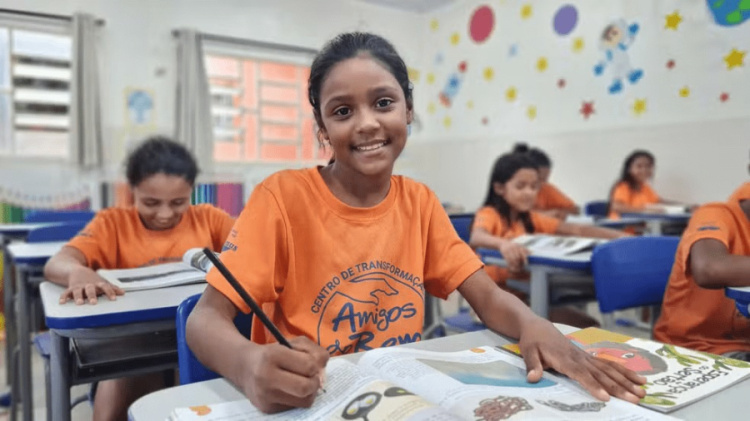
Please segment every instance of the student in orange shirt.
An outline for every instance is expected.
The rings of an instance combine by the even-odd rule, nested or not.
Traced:
[[[309,98],[317,121],[319,141],[331,146],[334,159],[327,166],[275,173],[256,187],[229,237],[220,258],[293,345],[291,350],[277,343],[260,322],[252,325],[252,341],[245,340],[232,323],[239,310],[247,313],[250,309],[216,270],[208,274],[209,285],[188,320],[187,339],[192,350],[206,366],[229,379],[261,410],[269,413],[312,404],[321,384],[320,376],[330,356],[421,340],[425,292],[444,298],[458,289],[491,329],[519,339],[531,381],[538,381],[543,367],[552,367],[576,379],[601,400],[612,394],[635,402],[643,393],[637,385],[644,380],[610,362],[590,358],[562,336],[551,323],[536,316],[520,300],[496,287],[483,270],[478,257],[457,235],[435,194],[422,184],[393,174],[393,165],[406,144],[407,126],[413,119],[412,90],[405,64],[390,43],[378,36],[364,33],[341,34],[325,45],[312,64],[309,82]]]
[[[526,144],[520,143],[515,145],[513,152],[525,154],[534,161],[538,169],[540,181],[540,186],[536,201],[534,206],[534,210],[542,214],[555,217],[564,220],[569,215],[578,215],[580,211],[579,207],[568,196],[563,193],[555,186],[548,181],[550,176],[552,163],[550,159],[546,153],[540,149],[536,148],[529,148]]]
[[[156,137],[147,140],[129,155],[126,166],[127,177],[133,192],[135,206],[128,208],[110,208],[100,211],[84,230],[49,260],[44,269],[45,278],[67,288],[60,298],[61,305],[72,299],[77,305],[97,303],[97,296],[104,295],[111,300],[125,293],[96,274],[96,269],[133,268],[172,261],[180,261],[187,250],[196,247],[208,247],[219,252],[235,221],[227,213],[210,205],[190,205],[191,195],[198,170],[195,160],[184,147],[168,139]],[[127,420],[127,408],[139,397],[165,386],[161,373],[98,382],[94,405],[94,420]]]
[[[746,318],[737,311],[734,301],[725,296],[724,287],[750,286],[750,189],[744,188],[737,191],[735,196],[726,203],[713,203],[702,206],[695,211],[678,247],[673,268],[665,294],[661,315],[654,329],[654,336],[657,340],[693,349],[750,361],[750,319]]]

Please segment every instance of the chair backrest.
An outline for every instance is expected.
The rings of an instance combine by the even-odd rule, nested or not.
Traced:
[[[188,346],[185,335],[187,319],[202,294],[196,294],[184,300],[178,307],[176,315],[176,327],[178,359],[178,365],[181,384],[188,384],[220,377],[216,373],[208,369],[197,359]],[[252,314],[246,314],[240,313],[235,319],[235,325],[238,329],[245,337],[249,338],[252,318]]]
[[[587,203],[586,202],[584,209],[585,215],[589,216],[598,217],[606,217],[607,215],[608,206],[609,202],[607,201],[592,201]]]
[[[662,302],[667,283],[674,263],[679,237],[660,236],[662,237],[632,237],[617,239],[596,247],[592,254],[592,271],[598,303],[602,313],[608,313],[617,310],[643,306],[657,305]]]
[[[87,211],[49,210],[39,210],[37,211],[33,211],[27,214],[24,219],[24,222],[29,223],[58,222],[63,222],[82,221],[87,222],[94,218],[95,212],[86,210]]]
[[[71,221],[63,224],[41,227],[30,230],[26,238],[26,242],[30,243],[47,242],[68,241],[76,235],[87,225],[88,221]]]
[[[458,234],[461,239],[468,244],[471,232],[471,224],[474,218],[474,214],[454,214],[449,216],[454,228]]]

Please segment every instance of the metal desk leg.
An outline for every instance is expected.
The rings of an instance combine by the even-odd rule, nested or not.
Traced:
[[[17,308],[19,363],[18,367],[20,382],[20,396],[24,421],[33,421],[33,403],[31,367],[30,314],[30,298],[28,281],[27,276],[28,272],[21,267],[16,267],[16,274],[18,297]]]
[[[530,269],[531,274],[530,285],[530,305],[533,312],[541,317],[548,319],[549,303],[549,286],[548,273],[547,268],[531,266]]]
[[[6,384],[13,385],[12,357],[16,344],[16,330],[14,304],[15,293],[13,275],[12,262],[7,252],[7,245],[11,243],[9,238],[3,236],[2,240],[3,254],[3,298],[5,318],[6,342],[5,360],[7,369],[6,376]]]
[[[51,341],[50,370],[51,392],[51,408],[46,409],[52,413],[52,421],[70,421],[71,417],[70,396],[70,365],[69,361],[70,355],[70,343],[68,337],[62,336],[50,329]]]

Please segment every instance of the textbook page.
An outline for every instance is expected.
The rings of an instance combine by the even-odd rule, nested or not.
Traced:
[[[246,421],[267,420],[271,421],[322,420],[340,421],[359,420],[428,421],[457,421],[461,419],[409,391],[390,383],[379,379],[376,374],[343,359],[331,359],[326,369],[327,380],[325,386],[326,391],[319,393],[312,407],[291,410],[276,414],[263,414],[248,399],[217,404],[201,405],[175,409],[168,421]]]
[[[524,246],[530,250],[532,254],[551,256],[563,256],[585,251],[591,251],[597,245],[607,241],[602,239],[566,236],[562,236],[535,234],[526,234],[513,239],[513,242]]]
[[[360,360],[360,365],[376,369],[381,377],[402,386],[447,409],[466,420],[484,419],[547,420],[575,419],[579,421],[594,420],[642,421],[649,420],[675,420],[673,418],[612,397],[609,402],[601,402],[568,384],[569,380],[563,380],[545,372],[541,382],[532,384],[526,381],[526,371],[522,360],[494,347],[481,347],[463,351],[446,353],[403,349],[379,349],[366,352]]]
[[[204,282],[206,273],[212,266],[211,261],[204,255],[201,248],[192,248],[185,252],[181,261],[164,263],[132,269],[98,269],[97,273],[112,284],[119,287],[125,291],[131,291],[160,288],[195,283]]]

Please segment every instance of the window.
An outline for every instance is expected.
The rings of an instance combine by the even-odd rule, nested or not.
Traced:
[[[314,121],[311,107],[307,99],[307,83],[312,55],[307,53],[301,57],[284,57],[284,52],[276,52],[272,55],[240,51],[227,52],[208,47],[205,56],[205,61],[211,96],[211,109],[214,128],[214,161],[219,162],[270,162],[283,163],[327,159],[329,151],[319,149],[314,133]]]
[[[66,158],[69,154],[69,120],[72,41],[70,35],[43,32],[36,30],[29,30],[1,21],[0,26],[0,155]]]

